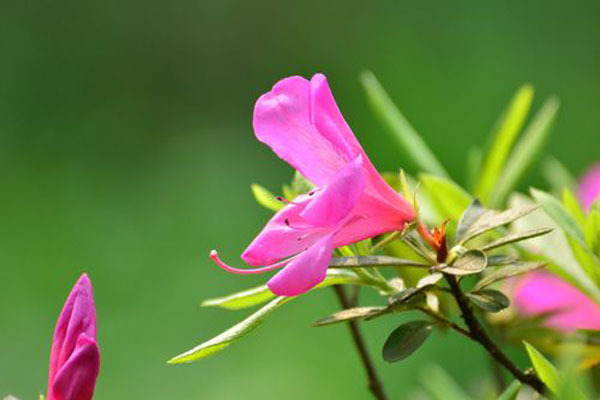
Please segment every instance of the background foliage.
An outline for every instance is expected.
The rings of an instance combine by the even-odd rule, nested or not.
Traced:
[[[263,224],[269,213],[255,204],[248,186],[255,180],[275,191],[292,171],[253,139],[250,120],[254,100],[281,76],[322,71],[328,75],[339,105],[376,165],[383,170],[403,166],[410,170],[370,111],[357,76],[362,69],[370,67],[453,176],[463,176],[464,159],[471,143],[482,143],[508,99],[522,82],[531,82],[537,90],[534,108],[552,93],[561,98],[561,112],[548,149],[577,173],[597,158],[600,102],[598,5],[593,2],[507,2],[500,4],[425,2],[414,3],[346,1],[344,5],[311,1],[190,1],[5,1],[0,4],[0,179],[4,191],[0,199],[0,252],[3,261],[0,270],[0,396],[10,392],[26,399],[45,389],[48,353],[54,324],[64,298],[82,270],[89,271],[95,286],[103,361],[96,399],[211,398],[305,398],[310,395],[361,399],[365,396],[363,374],[344,326],[311,330],[309,323],[336,310],[335,298],[327,291],[310,294],[271,317],[259,334],[215,358],[183,367],[166,366],[167,358],[219,332],[241,318],[240,314],[198,308],[199,301],[263,282],[264,277],[231,276],[215,268],[206,257],[209,249],[219,247],[226,259],[234,259]],[[464,386],[475,385],[488,363],[482,352],[459,337],[434,334],[430,343],[402,364],[385,365],[376,357],[392,398],[409,393],[427,372],[426,363],[433,358]],[[364,327],[375,351],[398,321],[382,319]],[[537,170],[529,180],[542,186]],[[456,368],[455,357],[470,361]]]

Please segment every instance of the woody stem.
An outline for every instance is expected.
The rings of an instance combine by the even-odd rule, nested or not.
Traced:
[[[358,352],[367,375],[369,389],[373,395],[378,400],[387,400],[387,398],[371,357],[368,350],[358,323],[357,321],[348,321],[348,326],[355,346]],[[343,309],[351,308],[352,306],[346,294],[344,287],[336,284],[333,288]]]

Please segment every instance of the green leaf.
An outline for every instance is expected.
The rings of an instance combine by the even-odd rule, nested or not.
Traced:
[[[588,214],[587,218],[584,224],[584,233],[585,239],[589,249],[596,255],[600,257],[600,212],[596,209],[592,209]],[[600,268],[600,265],[597,266]]]
[[[474,274],[482,272],[487,267],[487,256],[482,250],[474,249],[466,252],[455,261],[452,265],[444,267],[440,270],[445,273],[458,276]]]
[[[502,237],[501,238],[490,243],[481,248],[482,250],[487,251],[503,246],[513,243],[537,237],[547,234],[554,230],[551,228],[541,228],[539,229],[534,229],[523,232],[518,232],[512,233]]]
[[[341,267],[346,268],[369,267],[376,266],[381,267],[385,266],[418,267],[425,267],[429,265],[412,260],[388,256],[355,256],[333,257],[329,265],[334,268],[339,268]]]
[[[291,183],[291,190],[294,195],[294,197],[301,194],[308,193],[316,187],[314,185],[297,171],[296,171],[293,179]]]
[[[541,170],[543,175],[556,193],[561,193],[564,188],[572,189],[576,187],[576,180],[564,165],[554,157],[547,157],[544,161]]]
[[[544,210],[557,224],[560,228],[564,230],[566,234],[570,236],[574,239],[581,245],[585,247],[585,241],[584,234],[574,218],[569,214],[560,202],[560,201],[551,195],[545,192],[532,188],[531,193],[535,200],[542,206]]]
[[[485,212],[486,210],[477,199],[472,202],[464,212],[461,217],[458,224],[456,236],[456,241],[460,242],[471,227]]]
[[[472,201],[471,196],[462,188],[451,180],[438,176],[426,174],[420,174],[419,179],[430,198],[431,198],[438,213],[441,218],[449,218],[458,220],[463,212],[469,205]]]
[[[551,132],[560,104],[557,98],[551,97],[544,104],[535,116],[533,120],[527,127],[522,137],[518,142],[510,156],[494,190],[491,199],[491,206],[501,206],[506,200],[508,196],[526,173],[540,154]]]
[[[523,341],[532,364],[537,375],[542,381],[552,392],[556,392],[560,385],[560,376],[555,366],[542,355],[537,349],[527,342]]]
[[[522,385],[518,380],[514,380],[498,398],[498,400],[516,400],[522,386]]]
[[[491,289],[483,289],[475,291],[466,293],[467,298],[475,305],[481,309],[488,312],[498,312],[506,308],[510,305],[510,301],[506,295],[499,291]]]
[[[194,348],[175,357],[168,361],[169,364],[174,364],[187,363],[213,355],[223,350],[227,347],[234,341],[246,335],[254,330],[263,323],[268,316],[278,307],[293,298],[289,297],[277,297],[266,305],[239,323],[230,328],[219,335],[205,342]]]
[[[564,207],[567,211],[575,220],[580,228],[583,228],[586,219],[584,211],[582,209],[578,200],[569,188],[564,188],[562,191],[562,202]]]
[[[265,284],[251,289],[235,293],[227,296],[205,300],[200,304],[204,307],[218,307],[231,310],[239,310],[261,304],[275,297],[275,296]]]
[[[467,186],[470,192],[473,192],[477,184],[478,177],[481,170],[481,166],[483,159],[483,152],[480,147],[474,146],[469,149],[467,155]]]
[[[369,104],[376,115],[383,123],[393,139],[406,156],[410,157],[415,164],[420,170],[433,174],[441,176],[449,176],[444,168],[434,154],[404,116],[394,104],[392,100],[374,75],[371,71],[366,71],[361,74],[361,82],[365,90]]]
[[[314,323],[313,326],[318,327],[345,322],[356,320],[360,320],[365,319],[376,316],[385,312],[387,308],[383,307],[370,306],[372,307],[356,307],[342,310],[319,320]]]
[[[527,116],[534,94],[533,88],[529,85],[524,85],[517,91],[508,107],[502,116],[497,126],[493,135],[493,142],[485,157],[482,171],[475,192],[484,204],[488,204],[493,190],[497,184],[500,174],[504,167],[512,146],[520,131]]]
[[[400,361],[406,358],[412,354],[422,345],[432,332],[433,326],[430,322],[422,320],[418,320],[405,323],[401,325],[392,332],[385,342],[383,348],[382,353],[384,360],[391,363]]]
[[[278,198],[265,188],[257,184],[252,184],[251,187],[252,192],[257,202],[264,207],[272,211],[276,212],[283,208],[284,204],[276,199]]]
[[[480,280],[477,283],[472,290],[478,291],[496,282],[515,276],[533,271],[544,267],[546,263],[532,261],[530,262],[519,262],[512,265],[501,267],[488,274]]]
[[[435,400],[470,400],[471,398],[449,375],[449,374],[437,365],[431,365],[422,372],[421,380],[430,396],[428,398]]]
[[[499,254],[496,254],[492,255],[488,255],[488,267],[493,266],[503,266],[516,263],[519,260],[515,257],[510,255]]]
[[[270,291],[266,285],[261,286],[239,292],[226,296],[205,300],[201,305],[205,307],[218,307],[230,310],[239,310],[255,306],[263,303],[275,297],[275,295]],[[343,284],[366,285],[354,272],[342,269],[330,269],[327,270],[327,275],[324,281],[311,290],[338,284]]]
[[[535,204],[527,204],[500,212],[492,210],[487,210],[474,222],[461,239],[460,243],[463,244],[476,237],[488,231],[510,223],[530,213],[538,208],[539,206]]]

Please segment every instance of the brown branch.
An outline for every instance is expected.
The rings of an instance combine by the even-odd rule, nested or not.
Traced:
[[[454,276],[445,274],[445,277],[448,282],[454,297],[461,311],[462,317],[468,327],[473,339],[482,345],[497,362],[503,366],[517,379],[523,383],[529,385],[541,394],[547,393],[547,389],[544,383],[534,374],[527,373],[518,368],[501,350],[492,340],[485,331],[477,319],[468,300],[462,291],[458,282]]]
[[[357,321],[348,321],[348,324],[354,344],[359,354],[368,378],[368,386],[374,397],[379,400],[387,400],[382,384],[378,376],[374,365],[367,348],[359,326]],[[346,295],[344,288],[339,285],[334,285],[333,288],[338,298],[341,305],[344,309],[351,308],[352,306]]]

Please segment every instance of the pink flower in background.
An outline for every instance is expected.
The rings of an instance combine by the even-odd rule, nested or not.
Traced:
[[[527,316],[535,316],[549,313],[550,317],[545,321],[545,325],[567,332],[579,329],[600,330],[600,306],[572,285],[551,273],[542,271],[528,274],[517,282],[514,289],[514,303],[521,313]]]
[[[50,357],[48,388],[48,400],[92,400],[100,364],[100,355],[96,340],[96,315],[91,283],[87,275],[83,274],[73,288],[63,308],[56,325]]]
[[[407,222],[416,218],[413,208],[387,184],[377,172],[339,111],[324,75],[316,74],[310,81],[298,76],[282,79],[270,91],[259,98],[255,106],[253,123],[256,137],[271,148],[278,156],[290,164],[318,188],[309,193],[299,196],[272,217],[261,232],[242,254],[242,259],[250,265],[264,267],[253,269],[240,269],[231,267],[222,262],[214,249],[210,255],[219,266],[231,272],[244,274],[264,272],[283,267],[267,284],[276,295],[293,296],[306,292],[324,279],[334,248],[352,243],[390,231],[402,229]]]
[[[600,164],[595,164],[584,174],[581,180],[579,190],[579,197],[584,209],[589,210],[593,204],[594,200],[600,198]]]

